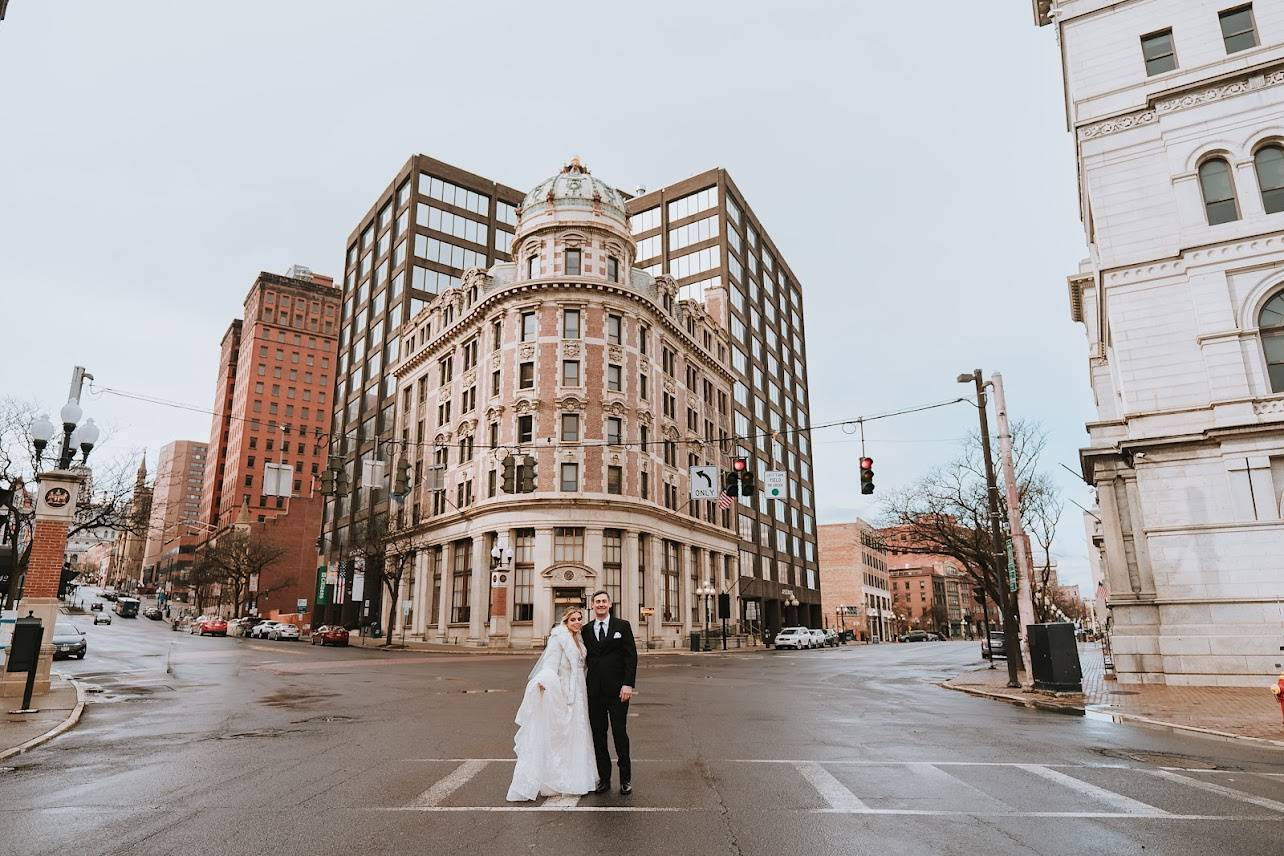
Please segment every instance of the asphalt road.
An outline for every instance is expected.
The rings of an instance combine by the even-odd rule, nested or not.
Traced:
[[[512,718],[532,659],[313,648],[305,644],[187,636],[154,621],[117,619],[109,628],[76,619],[91,637],[88,658],[55,664],[96,690],[77,728],[0,769],[0,854],[304,853],[561,854],[934,854],[1276,854],[1284,852],[1284,752],[1021,708],[941,689],[933,683],[979,661],[975,643],[925,643],[794,652],[644,657],[631,719],[636,792],[514,806],[503,802],[512,768]]]

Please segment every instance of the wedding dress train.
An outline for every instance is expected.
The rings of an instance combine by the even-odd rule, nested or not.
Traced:
[[[588,714],[583,647],[564,625],[558,625],[551,634],[543,655],[530,674],[515,721],[519,726],[513,746],[517,759],[507,801],[528,801],[543,796],[590,793],[596,785],[596,763]]]

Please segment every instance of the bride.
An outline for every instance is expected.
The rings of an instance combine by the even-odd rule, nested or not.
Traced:
[[[562,794],[583,795],[595,789],[597,777],[595,756],[588,716],[585,676],[585,650],[579,636],[586,616],[581,608],[571,607],[563,614],[561,622],[551,633],[543,655],[531,672],[515,721],[519,727],[515,739],[516,763],[507,801],[522,801]]]

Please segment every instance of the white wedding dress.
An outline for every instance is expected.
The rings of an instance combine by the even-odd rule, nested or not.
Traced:
[[[514,742],[516,763],[507,801],[529,801],[539,797],[563,794],[581,795],[591,792],[596,786],[596,762],[588,716],[583,647],[564,625],[559,624],[551,633],[543,655],[531,673],[515,721],[519,727]]]

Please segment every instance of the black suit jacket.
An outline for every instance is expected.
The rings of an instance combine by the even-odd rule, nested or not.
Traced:
[[[581,633],[586,651],[586,681],[589,695],[617,696],[623,686],[636,687],[637,650],[630,622],[611,616],[607,626],[606,639],[600,643],[595,636],[596,625],[590,614],[590,621],[585,624]]]

